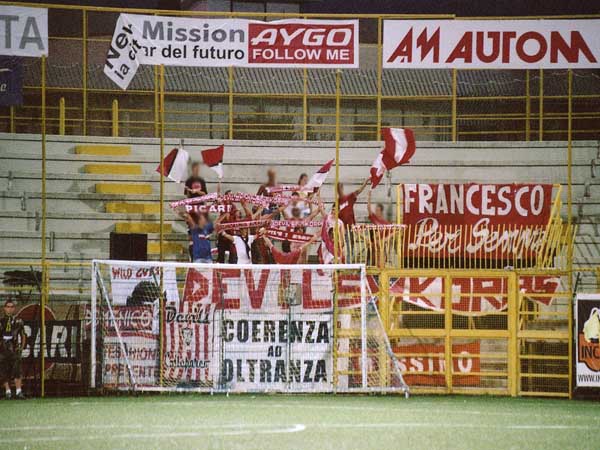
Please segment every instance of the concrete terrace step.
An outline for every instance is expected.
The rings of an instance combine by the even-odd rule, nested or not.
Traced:
[[[532,155],[532,159],[542,160],[552,153],[564,156],[567,145],[565,141],[529,142],[509,141],[489,142],[465,141],[456,143],[432,141],[417,141],[418,153],[439,155],[439,151],[454,152],[457,160],[464,160],[474,151],[487,151],[491,153],[505,153],[525,149]],[[184,139],[184,146],[189,150],[206,148],[224,144],[228,157],[251,151],[266,151],[282,149],[290,149],[291,145],[301,150],[304,155],[315,154],[320,157],[324,150],[335,152],[335,141],[283,141]],[[65,147],[73,152],[76,145],[117,145],[130,146],[133,154],[154,154],[158,151],[159,138],[142,138],[82,136],[60,136],[52,135],[47,138],[48,156],[64,152]],[[342,141],[340,145],[342,152],[348,151],[369,150],[376,152],[381,149],[382,141]],[[40,141],[40,134],[19,134],[18,138],[24,152],[35,153],[39,151]],[[597,156],[598,141],[574,141],[573,146],[574,155],[584,152],[591,154],[589,160]],[[0,133],[0,150],[9,150],[16,136],[9,133]],[[180,145],[181,140],[176,138],[166,138],[164,147],[169,150]]]
[[[120,233],[160,233],[160,225],[159,221],[155,222],[117,222],[115,225],[115,232]],[[172,225],[167,223],[168,224],[163,224],[163,233],[172,233]]]
[[[151,194],[153,191],[151,185],[147,184],[121,183],[97,183],[95,186],[96,193],[105,194],[117,194],[121,193],[136,194]]]
[[[478,165],[457,165],[449,163],[443,166],[438,160],[427,164],[412,164],[396,168],[391,173],[393,182],[436,182],[440,179],[456,182],[492,182],[497,183],[522,182],[567,183],[567,166],[552,164],[547,166],[537,165],[507,166],[494,164],[492,160]],[[159,181],[159,174],[155,172],[156,164],[142,166],[141,175],[109,173],[85,173],[85,164],[70,162],[47,163],[47,178],[52,179],[117,181],[119,180]],[[234,163],[226,161],[224,169],[226,182],[239,179],[261,182],[266,179],[266,171],[269,165],[262,163]],[[280,162],[275,165],[280,183],[294,184],[301,173],[313,174],[321,165],[306,164],[300,159],[288,164]],[[2,166],[6,178],[9,172],[15,177],[34,179],[41,179],[41,167],[35,167],[28,163],[14,164],[14,160],[7,160]],[[357,164],[350,164],[345,160],[341,165],[341,181],[351,178],[367,178],[372,162],[369,158]],[[582,185],[590,176],[589,163],[573,167],[573,179]],[[215,173],[204,167],[203,175],[209,183],[217,183]],[[329,176],[333,178],[333,173]]]
[[[106,145],[81,144],[75,146],[75,153],[78,154],[99,155],[114,156],[127,156],[131,154],[131,146],[127,145],[114,145],[110,144]]]
[[[117,202],[107,202],[105,205],[105,209],[107,213],[124,213],[128,214],[132,213],[145,214],[160,214],[160,203],[139,203]]]
[[[534,153],[541,158],[514,159],[516,154],[522,155],[523,149],[513,149],[504,153],[486,147],[470,150],[470,154],[465,158],[448,158],[456,150],[448,149],[437,149],[437,152],[431,154],[421,152],[421,146],[419,150],[411,160],[410,166],[451,166],[468,167],[492,164],[501,167],[546,166],[568,166],[564,151],[541,154]],[[228,165],[260,165],[265,166],[296,165],[321,167],[326,161],[326,146],[314,157],[303,152],[299,154],[290,154],[282,149],[262,149],[257,156],[258,149],[253,148],[238,152],[232,155],[226,150],[224,163]],[[80,154],[76,154],[66,151],[61,154],[52,154],[47,156],[47,165],[54,162],[73,163],[136,163],[146,165],[152,164],[155,169],[160,160],[159,154],[156,150],[141,154],[120,156]],[[371,152],[375,156],[381,148],[370,147],[353,149],[345,154],[342,149],[340,164],[345,165],[362,165],[366,163],[372,163]],[[2,157],[9,161],[22,161],[28,164],[40,161],[38,148],[36,152],[30,153],[7,151]],[[587,152],[574,155],[572,165],[589,167],[591,176],[591,163],[594,158],[588,157]],[[483,158],[479,153],[491,153],[492,159]],[[197,154],[191,149],[192,160],[199,159]],[[293,146],[299,146],[296,141]],[[274,154],[278,159],[272,159]],[[289,149],[291,145],[284,147]]]
[[[142,175],[142,166],[138,164],[123,164],[115,163],[113,164],[86,164],[83,169],[85,173],[94,174],[106,174],[129,175]]]

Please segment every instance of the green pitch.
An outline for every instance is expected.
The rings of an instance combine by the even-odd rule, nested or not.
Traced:
[[[600,404],[593,402],[518,398],[415,396],[407,400],[398,396],[229,396],[164,395],[140,397],[57,399],[0,402],[0,448],[13,449],[184,449],[253,449],[268,450],[305,449],[316,450],[371,449],[376,450],[399,449],[585,449],[600,448]]]

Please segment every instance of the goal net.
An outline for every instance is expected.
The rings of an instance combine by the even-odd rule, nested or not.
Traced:
[[[91,322],[91,385],[104,390],[239,392],[368,392],[407,391],[378,310],[376,297],[370,296],[365,265],[242,265],[123,261],[93,261],[90,313]]]

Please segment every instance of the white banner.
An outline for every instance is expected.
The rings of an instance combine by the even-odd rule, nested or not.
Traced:
[[[0,55],[21,56],[27,56],[38,57],[44,55],[48,56],[48,10],[44,8],[35,8],[11,6],[6,6],[2,5],[0,8]]]
[[[384,22],[383,41],[383,68],[483,68],[523,69],[544,68],[552,69],[565,68],[600,68],[600,20],[506,20],[500,21],[480,20],[387,20]]]
[[[121,14],[118,19],[103,72],[120,87],[125,90],[133,78],[140,64],[176,66],[227,67],[267,67],[356,68],[359,63],[358,20],[303,20],[299,19],[269,22],[252,21],[243,19],[210,19]]]
[[[161,267],[137,267],[130,265],[114,265],[110,267],[111,285],[111,291],[114,305],[125,305],[130,307],[148,305],[153,304],[158,301],[160,293],[161,273]],[[171,267],[164,268],[162,283],[165,294],[164,303],[179,303],[179,296],[177,286],[175,268]]]
[[[600,387],[600,294],[577,294],[575,309],[576,373],[576,386],[581,387]]]

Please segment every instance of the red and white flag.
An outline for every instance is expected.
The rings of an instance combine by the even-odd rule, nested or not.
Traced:
[[[161,166],[160,163],[155,172],[161,173],[161,168],[162,166],[162,174],[172,180],[178,182],[182,182],[187,176],[188,170],[189,154],[184,150],[180,148],[175,148],[169,152],[169,154],[165,157]]]
[[[217,173],[219,179],[223,179],[223,165],[224,145],[221,145],[215,148],[203,150],[201,153],[204,164],[209,167]]]
[[[311,192],[315,189],[320,187],[324,182],[327,177],[330,170],[334,162],[333,158],[324,165],[316,172],[302,189],[302,191]]]
[[[414,136],[412,130],[408,129],[392,128],[382,128],[382,134],[385,144],[383,149],[374,162],[371,168],[371,178],[372,188],[375,188],[381,180],[386,170],[390,170],[398,166],[408,163],[414,154],[416,149]]]

